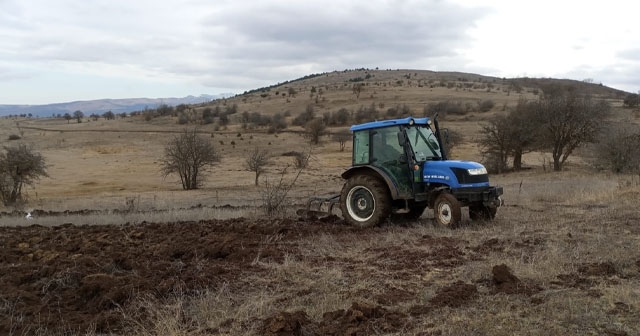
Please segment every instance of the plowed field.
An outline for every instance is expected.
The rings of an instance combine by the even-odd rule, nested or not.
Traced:
[[[0,334],[142,334],[185,335],[189,334],[334,335],[395,334],[399,335],[506,334],[528,331],[532,334],[543,334],[548,331],[573,334],[587,333],[623,335],[638,331],[640,313],[638,309],[640,258],[634,250],[623,260],[601,260],[588,254],[554,262],[549,250],[570,249],[580,229],[568,237],[522,228],[507,234],[497,234],[513,223],[499,222],[452,231],[432,227],[428,218],[419,223],[392,224],[366,229],[347,226],[336,217],[322,221],[242,219],[171,223],[143,223],[135,225],[81,226],[76,225],[11,227],[0,227]]]

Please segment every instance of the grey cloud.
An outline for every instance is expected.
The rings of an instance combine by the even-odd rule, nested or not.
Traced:
[[[264,62],[279,65],[309,63],[325,64],[333,69],[344,67],[357,67],[367,64],[377,64],[384,67],[391,63],[409,65],[431,58],[455,56],[455,50],[465,47],[469,41],[465,31],[488,12],[463,8],[443,1],[427,2],[367,2],[365,6],[329,1],[312,5],[307,2],[279,3],[248,7],[230,7],[212,14],[204,22],[210,32],[204,31],[204,39],[212,42],[208,52],[222,57],[223,62],[235,63],[239,60],[245,60],[247,64],[255,66]]]
[[[243,90],[303,76],[312,73],[358,67],[376,67],[429,68],[445,59],[451,60],[450,69],[460,69],[464,64],[455,51],[465,48],[471,42],[466,31],[489,12],[484,9],[469,9],[444,1],[228,1],[212,1],[190,0],[167,3],[145,0],[129,2],[117,1],[80,1],[62,0],[54,5],[47,1],[28,6],[19,1],[0,1],[0,9],[6,9],[19,33],[10,40],[12,52],[20,57],[18,62],[33,61],[46,65],[55,62],[74,64],[101,63],[117,66],[128,65],[158,76],[177,75],[213,87]],[[0,22],[0,36],[8,24]],[[4,57],[0,46],[0,60]]]

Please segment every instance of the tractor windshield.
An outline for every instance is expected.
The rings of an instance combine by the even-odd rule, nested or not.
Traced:
[[[441,159],[441,152],[435,135],[429,127],[421,126],[413,126],[406,129],[406,130],[417,161],[420,162],[430,160],[437,160]]]

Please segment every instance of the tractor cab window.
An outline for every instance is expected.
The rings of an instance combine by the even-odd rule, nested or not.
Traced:
[[[415,155],[416,159],[418,162],[430,160],[439,160],[441,157],[441,152],[435,135],[429,127],[419,126],[415,126],[413,127],[408,127],[406,131]]]
[[[354,133],[353,146],[353,165],[364,164],[369,164],[369,133],[368,129],[363,131],[359,131]]]
[[[400,159],[400,156],[405,152],[399,143],[397,134],[400,128],[396,127],[386,127],[372,131],[371,141],[373,142],[372,155],[374,164],[390,163]]]

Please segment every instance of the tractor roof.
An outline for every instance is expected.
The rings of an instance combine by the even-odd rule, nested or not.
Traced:
[[[408,118],[386,120],[376,121],[355,125],[351,126],[350,130],[353,132],[362,130],[386,127],[398,125],[411,125],[415,124],[420,125],[430,125],[431,123],[430,118],[420,118],[406,117]]]

